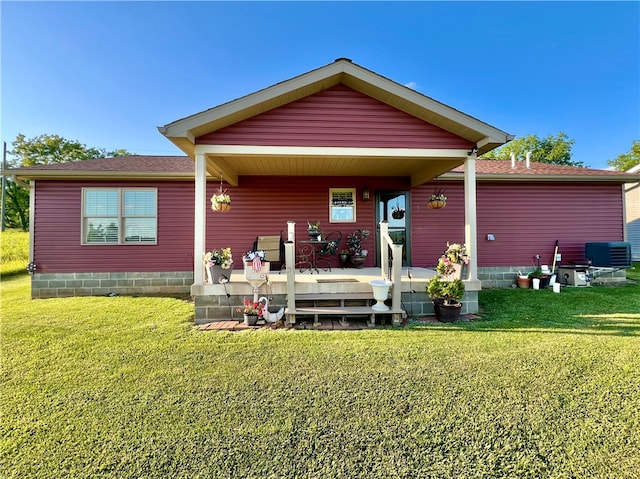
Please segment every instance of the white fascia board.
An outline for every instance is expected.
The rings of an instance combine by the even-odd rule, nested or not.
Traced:
[[[422,158],[466,158],[468,152],[467,149],[422,149],[400,148],[369,148],[347,147],[320,147],[278,146],[255,146],[233,145],[197,145],[195,152],[205,154],[231,156],[258,156],[326,156],[337,157],[341,156],[362,157],[399,157]]]
[[[476,173],[477,181],[502,181],[507,182],[516,181],[520,182],[524,181],[535,182],[605,182],[628,183],[638,182],[640,180],[631,178],[627,176],[618,175],[606,176],[565,175],[518,174],[488,174]],[[457,173],[446,173],[438,177],[439,180],[448,181],[459,181],[463,179],[463,172]]]

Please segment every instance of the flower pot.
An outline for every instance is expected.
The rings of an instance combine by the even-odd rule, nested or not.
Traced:
[[[214,265],[205,268],[206,270],[208,283],[214,284],[218,284],[225,283],[229,282],[230,270],[225,270],[219,265]]]
[[[403,219],[405,215],[405,211],[393,211],[392,214],[392,218],[395,219]]]
[[[366,260],[366,256],[351,256],[350,260],[353,267],[358,268],[362,268],[364,263]]]
[[[243,314],[244,322],[245,325],[249,326],[253,326],[257,325],[258,317],[258,315],[255,315]]]
[[[518,287],[524,289],[528,289],[530,286],[530,278],[527,276],[518,276],[517,279],[517,283]]]
[[[462,303],[447,304],[443,302],[433,300],[433,303],[435,315],[437,320],[441,322],[454,322],[459,319],[460,314],[462,306]]]
[[[339,256],[342,268],[344,269],[347,264],[349,263],[349,259],[350,255],[348,254],[340,254]]]
[[[230,211],[231,207],[231,203],[224,203],[212,201],[212,209],[215,211],[226,212]]]
[[[373,280],[369,284],[372,286],[374,299],[378,302],[371,308],[376,311],[388,311],[389,307],[383,302],[388,298],[389,288],[394,284],[390,281],[381,279]]]
[[[428,207],[432,209],[440,209],[445,207],[446,205],[446,201],[436,200],[429,200],[428,203]]]
[[[315,241],[319,241],[319,236],[320,238],[321,232],[318,230],[313,230],[309,229],[308,232],[310,239]]]

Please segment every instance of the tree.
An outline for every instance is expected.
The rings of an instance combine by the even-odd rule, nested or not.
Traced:
[[[57,135],[41,135],[28,139],[22,134],[18,134],[13,144],[13,150],[8,152],[13,158],[9,159],[9,165],[13,167],[23,167],[84,160],[96,158],[131,155],[126,149],[119,149],[111,151],[101,148],[91,148],[77,141],[68,140]],[[29,223],[29,191],[16,182],[7,179],[5,190],[6,199],[4,211],[5,215],[5,225],[10,228],[18,228],[27,231]]]
[[[556,136],[550,135],[545,138],[540,138],[536,135],[528,135],[514,140],[499,148],[490,152],[482,157],[486,159],[509,159],[512,152],[515,153],[517,158],[525,158],[527,152],[531,151],[531,161],[554,164],[583,167],[584,163],[577,161],[573,161],[571,157],[571,148],[575,141],[571,139],[563,132],[559,132]]]
[[[49,164],[116,156],[125,156],[130,154],[127,150],[119,149],[113,151],[109,151],[103,148],[97,148],[89,147],[75,140],[68,140],[57,135],[50,135],[44,134],[28,139],[22,134],[18,134],[15,141],[12,142],[13,150],[8,153],[14,157],[10,162],[14,166],[22,166],[45,165]]]
[[[27,232],[29,225],[29,195],[28,190],[22,187],[15,182],[7,178],[5,189],[5,207],[4,211],[5,227],[10,228],[18,228]]]
[[[608,165],[612,167],[618,171],[627,171],[636,165],[640,164],[640,140],[634,140],[630,149],[627,153],[622,154],[618,155],[615,159],[608,160]]]

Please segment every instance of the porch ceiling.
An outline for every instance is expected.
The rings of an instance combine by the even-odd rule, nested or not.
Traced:
[[[412,186],[417,186],[453,169],[463,164],[466,158],[430,158],[404,157],[400,158],[390,157],[362,157],[332,156],[310,157],[301,155],[273,156],[255,155],[227,156],[206,154],[206,161],[207,172],[214,177],[223,176],[226,181],[233,186],[239,185],[239,176],[248,175],[273,176],[379,176],[410,177]]]

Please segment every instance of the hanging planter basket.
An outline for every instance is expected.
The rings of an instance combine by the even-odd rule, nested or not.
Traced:
[[[222,178],[221,176],[220,185],[216,194],[211,197],[211,203],[212,210],[222,212],[227,212],[231,210],[231,199],[226,189],[223,188],[222,183]]]
[[[212,198],[212,210],[217,211],[223,212],[227,212],[231,210],[231,205],[230,203],[214,201]]]
[[[439,188],[434,191],[434,193],[429,196],[428,203],[428,207],[434,209],[440,209],[445,207],[447,198],[445,194],[443,189]]]

